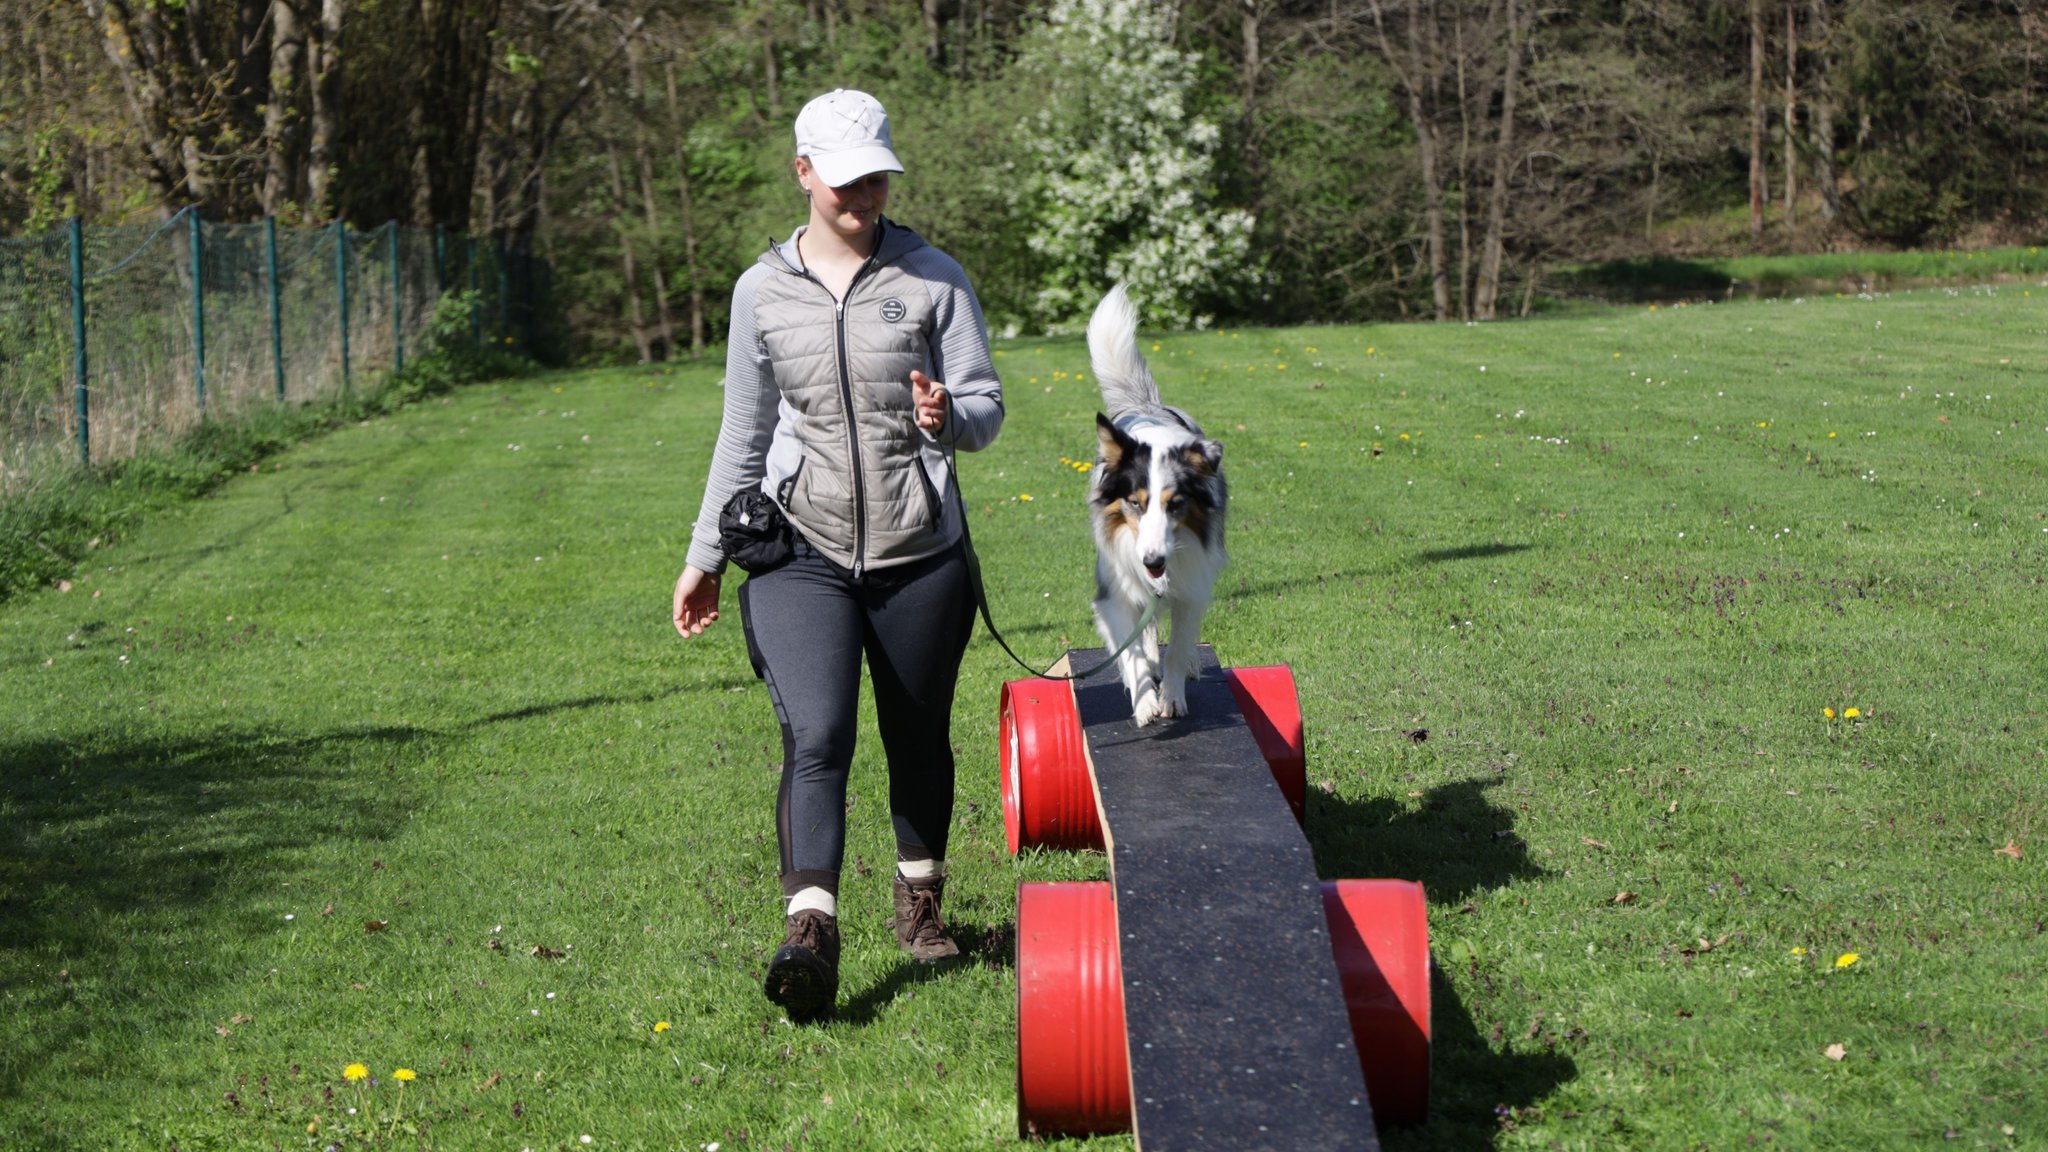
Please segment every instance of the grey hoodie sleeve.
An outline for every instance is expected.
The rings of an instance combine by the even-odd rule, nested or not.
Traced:
[[[723,416],[706,486],[687,554],[688,564],[712,574],[721,574],[727,561],[718,541],[718,515],[735,492],[760,483],[765,471],[765,460],[778,420],[779,391],[774,380],[772,366],[756,331],[753,301],[756,285],[770,270],[757,264],[742,275],[734,290],[727,350]]]
[[[1004,404],[979,303],[966,274],[957,262],[937,249],[926,247],[913,252],[908,259],[931,291],[934,306],[933,379],[945,385],[951,399],[947,424],[933,437],[944,446],[977,452],[994,441],[1004,419]]]

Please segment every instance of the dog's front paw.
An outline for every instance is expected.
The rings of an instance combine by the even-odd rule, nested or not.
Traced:
[[[1159,717],[1181,717],[1189,714],[1186,696],[1185,680],[1177,680],[1167,688],[1160,708]]]
[[[1157,690],[1149,686],[1134,700],[1133,710],[1134,722],[1137,727],[1144,727],[1164,715],[1171,715],[1163,710],[1165,706]]]

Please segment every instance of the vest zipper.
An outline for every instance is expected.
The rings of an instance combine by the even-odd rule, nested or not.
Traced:
[[[857,414],[855,410],[846,329],[846,301],[874,263],[871,256],[856,272],[849,284],[844,298],[835,300],[835,334],[840,386],[847,422],[854,495],[854,542],[852,578],[858,582],[863,577],[865,563],[866,523],[864,468],[860,451]]]

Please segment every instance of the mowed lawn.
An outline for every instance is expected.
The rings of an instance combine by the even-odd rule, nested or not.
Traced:
[[[1227,442],[1232,563],[1205,633],[1226,664],[1292,664],[1308,731],[1309,833],[1325,878],[1395,876],[1426,884],[1436,963],[1436,1093],[1429,1125],[1382,1133],[1388,1148],[2042,1147],[2048,1129],[2048,288],[2021,286],[1576,313],[1527,321],[1147,336],[1166,393]],[[998,685],[1019,674],[983,636],[970,649],[953,726],[962,765],[948,904],[970,954],[949,969],[908,965],[885,929],[891,856],[884,771],[870,731],[853,777],[840,1018],[794,1029],[759,995],[759,972],[782,927],[771,814],[781,748],[765,693],[749,673],[735,607],[706,638],[677,640],[666,619],[717,424],[719,367],[711,362],[482,385],[300,446],[96,555],[71,583],[0,607],[0,1148],[897,1149],[1008,1147],[1016,1138],[1012,934],[1018,881],[1105,876],[1101,856],[1006,855],[994,769]],[[1000,346],[1010,414],[1002,440],[963,468],[997,620],[1019,650],[1044,662],[1090,636],[1091,560],[1083,508],[1096,402],[1079,341],[1018,339]],[[1127,1148],[1112,1135],[1060,1147]]]

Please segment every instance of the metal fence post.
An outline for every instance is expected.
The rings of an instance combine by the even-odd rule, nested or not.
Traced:
[[[446,262],[446,226],[438,222],[433,225],[433,234],[436,288],[437,297],[445,292],[447,287]]]
[[[86,304],[83,268],[82,218],[73,215],[68,222],[70,287],[73,315],[74,362],[75,382],[74,395],[77,424],[77,439],[81,465],[90,467],[88,356],[86,340]]]
[[[336,234],[336,271],[338,288],[340,349],[344,404],[351,398],[349,342],[348,269],[348,236],[345,221],[336,220],[333,226]]]
[[[400,263],[399,224],[394,220],[387,223],[387,249],[390,265],[390,282],[394,351],[394,375],[404,370],[404,345],[402,291]]]
[[[267,216],[265,220],[266,264],[269,295],[269,312],[276,398],[281,403],[286,400],[286,385],[281,332],[281,293],[277,249],[276,218]]]
[[[207,411],[205,368],[205,347],[203,267],[203,226],[197,206],[188,208],[192,286],[193,331],[195,358],[195,389],[197,409],[203,420]]]

